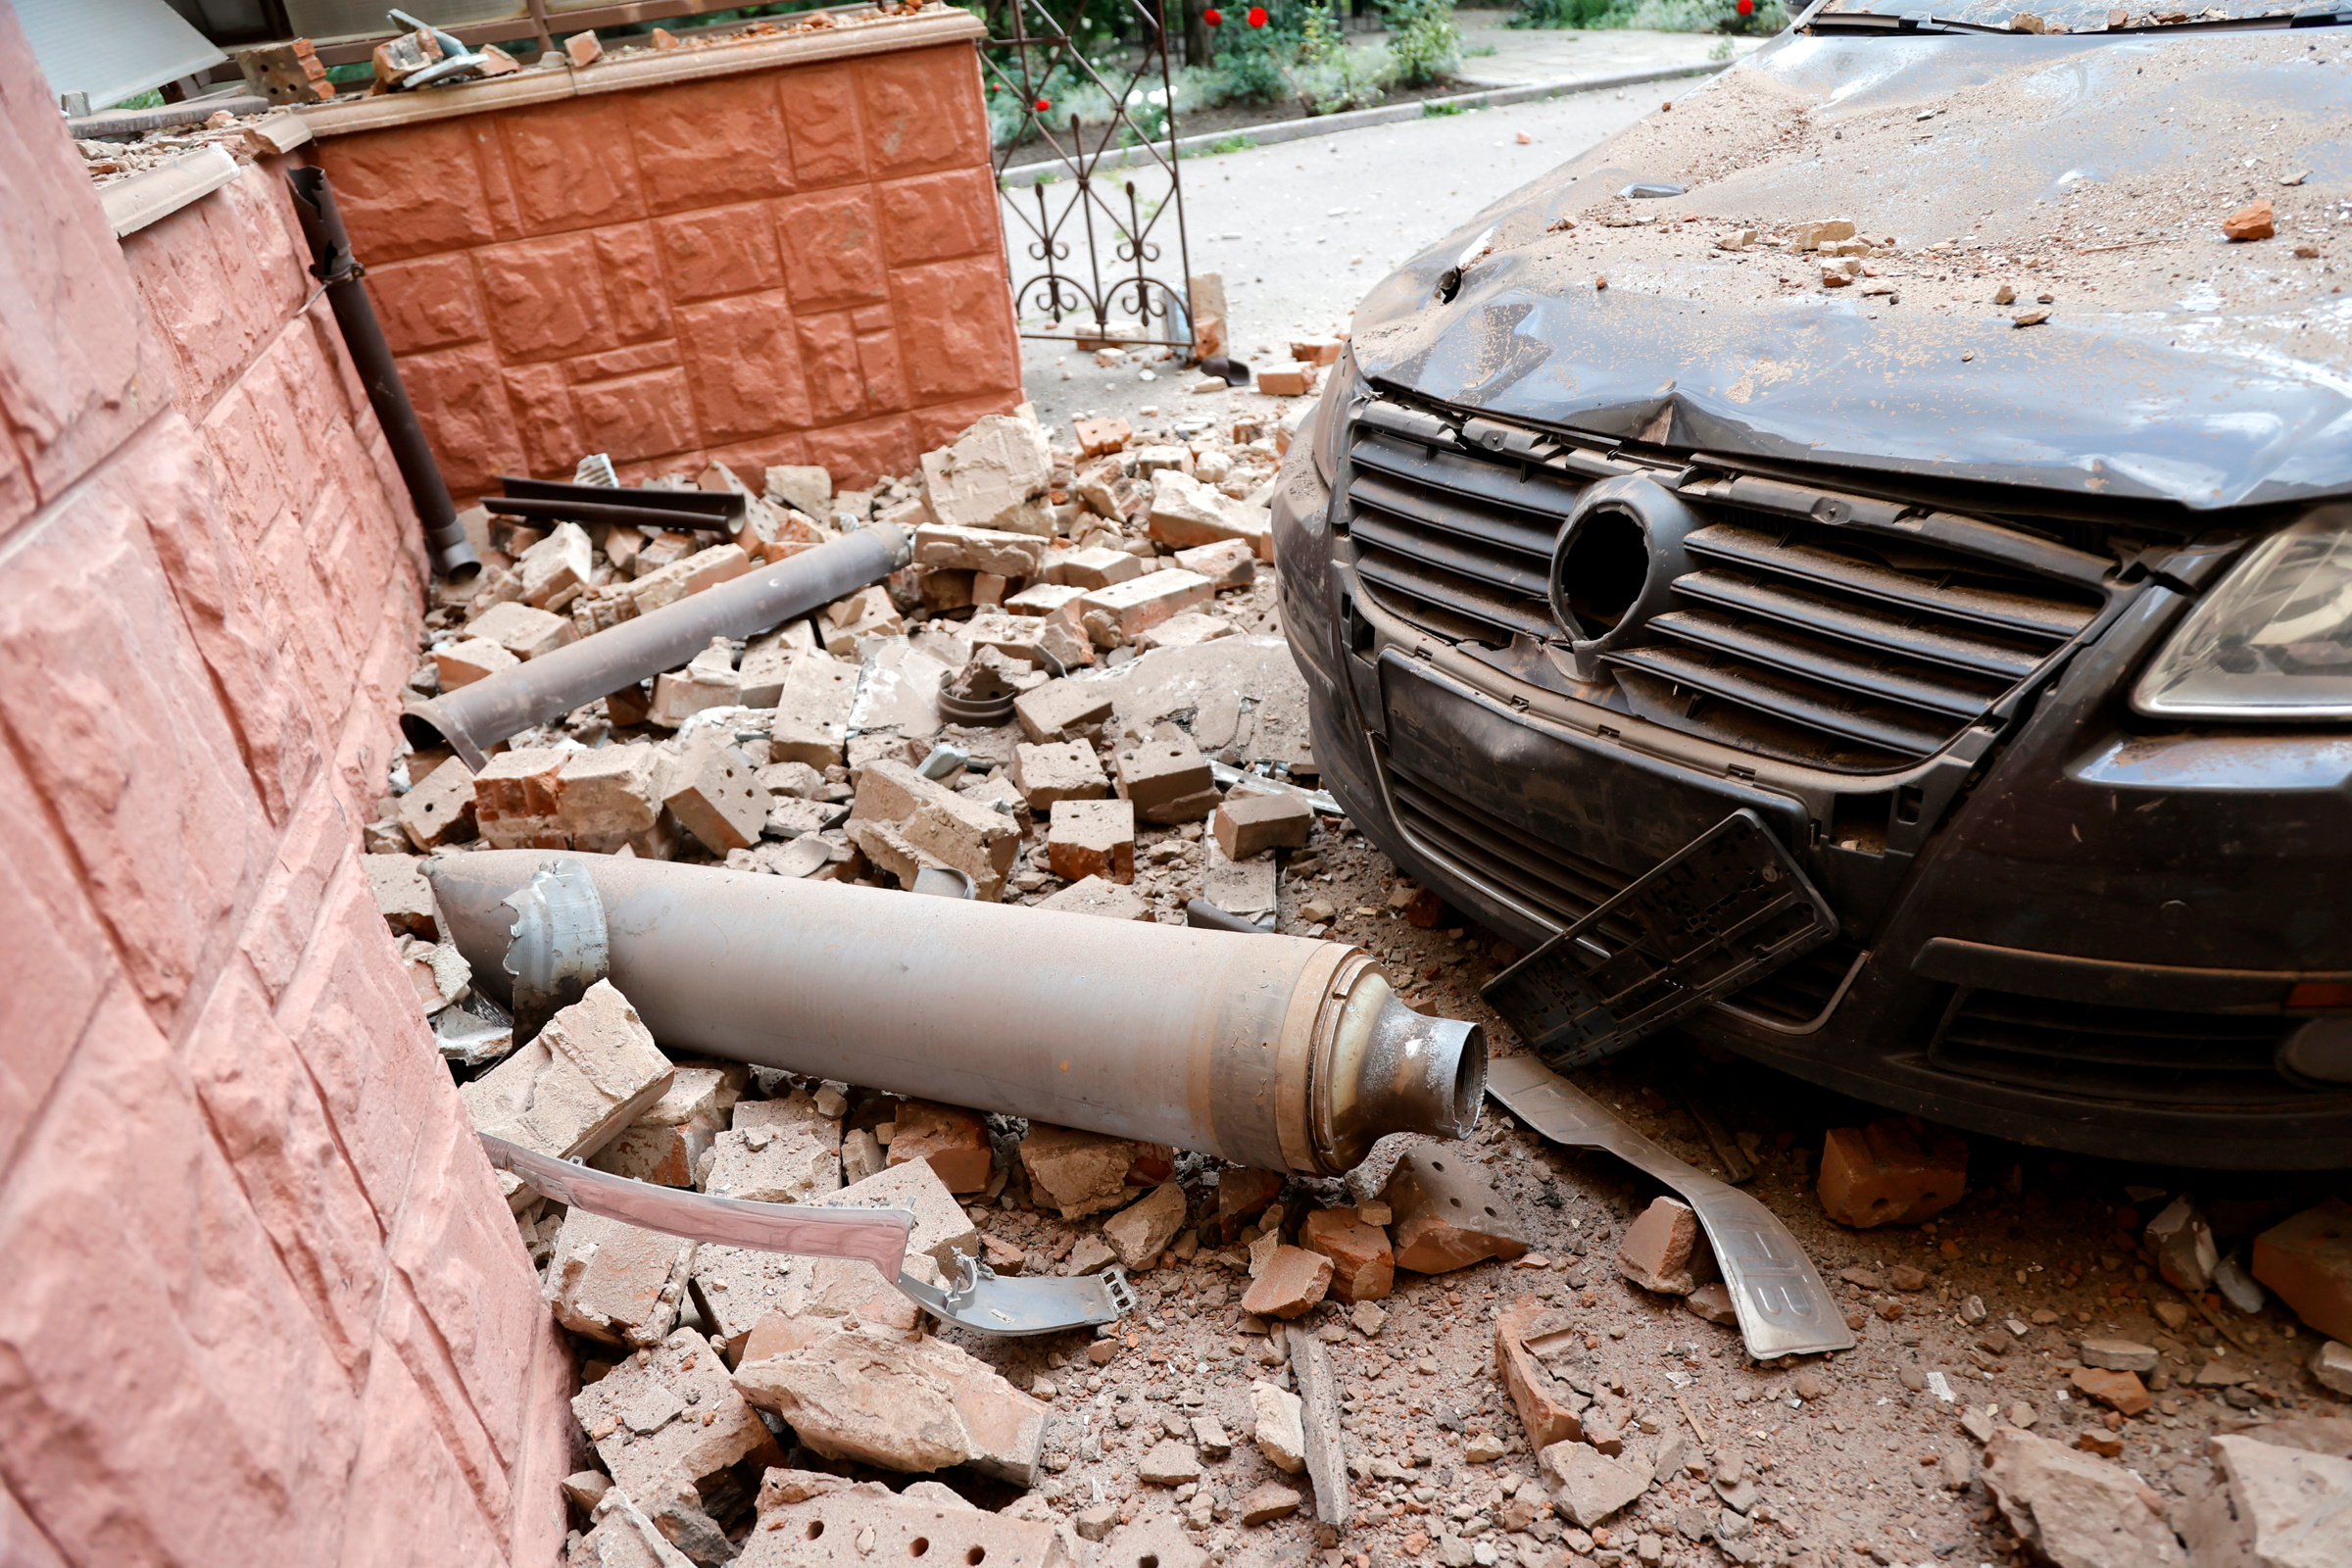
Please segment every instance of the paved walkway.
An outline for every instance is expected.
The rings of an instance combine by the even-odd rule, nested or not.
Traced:
[[[1441,118],[1408,121],[1184,162],[1192,270],[1221,272],[1226,281],[1235,352],[1257,367],[1288,356],[1283,346],[1292,336],[1322,335],[1346,325],[1359,297],[1395,267],[1515,187],[1571,158],[1689,86],[1671,81],[1632,88],[1585,93]],[[1470,48],[1492,44],[1496,53],[1466,58],[1464,74],[1488,81],[1530,82],[1594,76],[1703,62],[1719,40],[1711,35],[1623,31],[1512,30],[1500,25],[1505,13],[1462,11],[1458,18]],[[1177,416],[1283,405],[1250,393],[1189,394],[1185,388],[1198,377],[1159,364],[1147,383],[1134,364],[1106,369],[1065,344],[1025,343],[1025,380],[1041,416],[1055,421],[1083,412],[1152,422]],[[1172,254],[1158,270],[1171,281],[1180,275]],[[1741,53],[1762,41],[1740,37],[1733,42]],[[1034,211],[1032,192],[1007,193]],[[1376,44],[1382,34],[1350,34]]]

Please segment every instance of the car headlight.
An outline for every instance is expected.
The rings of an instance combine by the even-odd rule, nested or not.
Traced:
[[[1334,484],[1341,444],[1345,436],[1348,407],[1355,395],[1359,380],[1350,349],[1345,349],[1324,381],[1322,394],[1306,424],[1305,431],[1315,468],[1327,488]]]
[[[2247,720],[2315,720],[2352,717],[2352,507],[2327,508],[2262,542],[2193,609],[2138,681],[2132,700],[2137,711],[2153,717]]]

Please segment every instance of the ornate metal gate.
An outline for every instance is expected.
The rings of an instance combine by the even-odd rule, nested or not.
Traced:
[[[990,104],[1018,106],[1019,125],[995,154],[1005,218],[1007,262],[1023,337],[1167,345],[1189,360],[1195,348],[1168,36],[1161,6],[1153,0],[1114,0],[1119,17],[1141,36],[1128,65],[1107,67],[1090,59],[1041,0],[1006,0],[982,54]],[[1073,92],[1084,101],[1074,105],[1054,101]]]

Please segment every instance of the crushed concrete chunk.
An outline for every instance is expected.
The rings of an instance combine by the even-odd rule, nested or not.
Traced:
[[[986,1563],[1020,1568],[1074,1568],[1075,1556],[1051,1517],[1018,1517],[1013,1510],[992,1512],[918,1492],[920,1482],[896,1494],[877,1483],[857,1484],[816,1472],[770,1470],[761,1485],[757,1525],[743,1545],[737,1568],[823,1568],[846,1562],[884,1564],[918,1562],[955,1565]],[[1169,1558],[1159,1568],[1190,1568]]]
[[[1298,1395],[1263,1382],[1252,1382],[1250,1392],[1254,1443],[1265,1458],[1279,1469],[1294,1475],[1303,1471],[1305,1463],[1305,1441],[1303,1427],[1303,1402]]]
[[[926,1161],[912,1161],[884,1170],[822,1200],[819,1206],[906,1208],[915,1215],[915,1226],[908,1239],[908,1254],[927,1254],[949,1279],[961,1273],[955,1254],[980,1256],[979,1236],[968,1215]]]
[[[2179,1544],[2145,1487],[2118,1465],[2009,1426],[1995,1431],[1986,1445],[1984,1479],[2010,1527],[2037,1555],[2076,1568],[2173,1568],[2187,1561]]]
[[[696,1486],[747,1459],[763,1466],[783,1464],[783,1455],[762,1421],[738,1392],[715,1347],[691,1328],[680,1328],[640,1357],[626,1357],[572,1398],[571,1407],[616,1486],[631,1495],[652,1497],[668,1494],[679,1480]],[[647,1414],[654,1406],[644,1402],[655,1389],[669,1395],[679,1411],[647,1433],[629,1426],[625,1413]]]
[[[413,936],[428,943],[439,941],[439,917],[432,891],[419,869],[419,858],[403,855],[368,855],[362,861],[380,914],[395,933]]]
[[[839,1120],[819,1114],[808,1090],[796,1090],[784,1099],[737,1102],[729,1130],[715,1135],[701,1186],[711,1195],[755,1201],[806,1204],[835,1193],[840,1188]]]
[[[746,1360],[735,1371],[735,1384],[754,1404],[782,1416],[809,1448],[828,1458],[852,1459],[899,1471],[929,1471],[964,1464],[1024,1487],[1034,1482],[1049,1408],[954,1345],[930,1337],[909,1345],[845,1329],[781,1355]]]
[[[481,1077],[460,1087],[460,1095],[476,1129],[558,1158],[591,1155],[614,1139],[669,1089],[674,1070],[627,1001],[607,979],[590,988],[581,1001],[557,1012],[536,1038]],[[518,1184],[511,1192],[526,1202],[536,1196]]]
[[[1391,1227],[1396,1266],[1422,1273],[1446,1273],[1491,1257],[1512,1260],[1526,1254],[1529,1246],[1509,1205],[1448,1150],[1416,1149],[1399,1159],[1380,1199],[1396,1216]]]
[[[695,1243],[640,1229],[576,1208],[565,1213],[544,1280],[544,1293],[559,1322],[570,1331],[608,1344],[634,1347],[661,1344],[675,1327],[695,1252]]]

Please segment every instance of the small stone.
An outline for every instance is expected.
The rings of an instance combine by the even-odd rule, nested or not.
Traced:
[[[1334,1262],[1329,1256],[1299,1248],[1277,1245],[1261,1273],[1251,1283],[1241,1303],[1244,1310],[1254,1315],[1284,1318],[1298,1318],[1324,1298],[1334,1275]]]
[[[2156,1348],[2122,1339],[2085,1339],[2079,1344],[2079,1359],[2087,1367],[2147,1374],[2157,1368],[2158,1354]]]
[[[1928,1283],[1929,1275],[1923,1270],[1907,1264],[1897,1264],[1888,1269],[1888,1282],[1893,1290],[1906,1293],[1914,1293],[1923,1290]]]
[[[1235,1506],[1244,1526],[1261,1525],[1290,1515],[1299,1508],[1303,1499],[1299,1493],[1277,1482],[1270,1481],[1261,1484],[1243,1496]]]
[[[2313,1376],[2325,1387],[2337,1394],[2352,1396],[2352,1348],[2340,1342],[2330,1340],[2324,1343],[2314,1353],[2309,1364]]]
[[[1826,1396],[1828,1391],[1826,1383],[1813,1370],[1807,1369],[1798,1372],[1791,1380],[1791,1391],[1801,1399],[1809,1403],[1817,1401]]]
[[[1683,1299],[1687,1308],[1708,1322],[1736,1327],[1739,1321],[1736,1303],[1729,1287],[1719,1281],[1698,1286]]]
[[[2072,1372],[2070,1379],[2076,1389],[2085,1396],[2107,1405],[2128,1417],[2141,1414],[2150,1407],[2151,1397],[2138,1377],[2130,1371],[2114,1371],[2093,1367],[2087,1367]]]
[[[1377,1336],[1387,1321],[1387,1313],[1372,1301],[1364,1300],[1356,1302],[1349,1314],[1349,1322],[1357,1331],[1369,1338]]]
[[[1645,1464],[1612,1459],[1586,1443],[1570,1441],[1547,1446],[1539,1455],[1539,1467],[1554,1488],[1557,1506],[1582,1528],[1591,1531],[1642,1495],[1651,1484],[1650,1467]]]
[[[1067,1273],[1073,1277],[1098,1273],[1117,1261],[1116,1253],[1100,1236],[1088,1236],[1080,1240],[1073,1248],[1067,1261]]]
[[[1250,1391],[1253,1427],[1253,1441],[1266,1459],[1284,1472],[1297,1475],[1304,1469],[1303,1402],[1297,1395],[1263,1382],[1253,1382]]]
[[[1348,1303],[1380,1299],[1393,1294],[1395,1256],[1387,1234],[1382,1228],[1362,1222],[1355,1209],[1319,1210],[1306,1216],[1299,1230],[1300,1247],[1327,1255],[1334,1263],[1329,1293],[1334,1299]]]
[[[1187,1217],[1187,1202],[1182,1187],[1172,1181],[1155,1188],[1152,1194],[1103,1222],[1103,1237],[1115,1250],[1124,1269],[1138,1273],[1152,1266],[1174,1239]]]
[[[1644,1289],[1668,1295],[1687,1296],[1696,1287],[1697,1278],[1714,1273],[1711,1254],[1706,1251],[1700,1226],[1690,1206],[1675,1199],[1660,1197],[1626,1230],[1615,1256],[1619,1273]]]
[[[2276,234],[2274,203],[2268,198],[2253,202],[2233,213],[2224,220],[2222,226],[2226,237],[2235,242],[2269,239]]]

